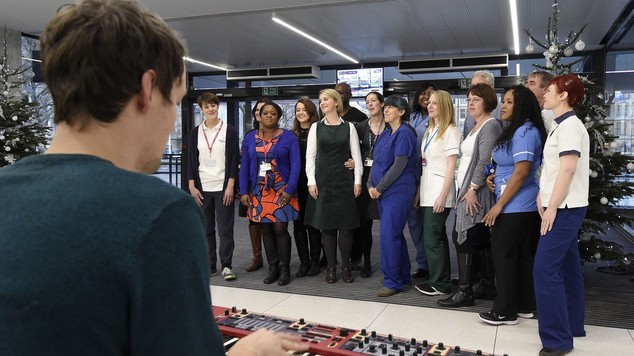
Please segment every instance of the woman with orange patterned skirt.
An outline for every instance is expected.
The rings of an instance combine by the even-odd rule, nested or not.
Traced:
[[[291,236],[288,232],[288,222],[297,219],[299,209],[296,191],[301,165],[299,144],[296,136],[290,131],[279,128],[278,123],[283,111],[278,104],[268,100],[260,109],[260,129],[252,131],[245,136],[242,146],[242,162],[240,172],[240,185],[241,203],[249,208],[247,214],[250,220],[261,224],[264,248],[269,266],[268,276],[264,280],[265,285],[277,281],[279,285],[287,285],[290,281]]]

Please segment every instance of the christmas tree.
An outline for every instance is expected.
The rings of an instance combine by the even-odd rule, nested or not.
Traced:
[[[616,261],[623,266],[629,266],[631,257],[623,254],[622,246],[611,241],[604,241],[600,236],[605,235],[605,229],[629,222],[629,220],[611,211],[610,206],[625,197],[634,195],[634,183],[614,180],[628,170],[634,169],[634,157],[623,155],[615,149],[619,148],[614,141],[617,137],[610,133],[611,124],[606,122],[606,109],[609,105],[603,93],[603,88],[586,76],[579,76],[585,85],[585,100],[575,111],[586,127],[590,138],[590,181],[588,210],[579,235],[579,247],[582,260],[591,262],[598,260]],[[575,49],[580,51],[585,48],[585,44],[579,38],[586,26],[585,24],[578,32],[571,32],[560,42],[557,33],[557,26],[559,15],[557,0],[553,0],[553,16],[548,19],[546,41],[542,42],[534,37],[529,29],[525,31],[531,41],[526,49],[529,53],[534,51],[534,43],[544,49],[545,65],[533,64],[537,68],[548,71],[554,75],[571,74],[573,66],[583,59],[562,63],[562,58],[571,56]]]
[[[38,121],[38,102],[30,101],[23,88],[25,81],[32,73],[29,67],[10,68],[7,59],[6,31],[3,42],[3,53],[0,63],[0,168],[9,165],[24,157],[41,152],[45,149],[49,129]]]

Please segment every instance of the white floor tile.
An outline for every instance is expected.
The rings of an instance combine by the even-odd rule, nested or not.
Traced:
[[[227,307],[232,307],[234,306],[241,309],[246,308],[247,310],[266,314],[271,314],[266,311],[275,305],[288,298],[290,295],[286,293],[282,293],[256,290],[244,289],[220,286],[210,286],[212,299],[212,304],[216,306]]]
[[[634,354],[634,341],[630,332],[625,329],[610,328],[594,326],[585,326],[586,337],[575,338],[574,343],[575,351],[571,354],[578,355],[630,355]]]
[[[497,327],[497,336],[495,346],[495,353],[501,355],[506,354],[514,356],[536,356],[542,347],[538,332],[536,319],[524,319],[518,318],[520,324],[516,325],[503,325]],[[481,322],[482,327],[494,327]]]
[[[270,314],[290,318],[303,318],[307,321],[355,329],[367,328],[385,308],[387,304],[371,302],[367,302],[344,299],[327,298],[302,295],[290,295],[287,299],[277,304],[266,312]]]

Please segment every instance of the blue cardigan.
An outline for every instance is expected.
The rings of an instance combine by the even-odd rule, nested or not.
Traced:
[[[296,135],[290,131],[284,129],[278,141],[272,150],[281,176],[284,181],[287,185],[285,192],[295,197],[301,167],[301,163],[299,143]],[[242,145],[242,158],[239,176],[240,194],[257,194],[259,190],[258,177],[259,170],[257,156],[255,149],[255,137],[258,130],[253,130],[245,135]]]

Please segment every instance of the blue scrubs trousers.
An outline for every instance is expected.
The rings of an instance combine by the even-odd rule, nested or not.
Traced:
[[[556,218],[552,230],[540,238],[534,263],[534,284],[537,307],[539,335],[543,346],[561,350],[568,350],[573,348],[573,336],[585,336],[584,323],[584,284],[578,247],[578,233],[586,213],[587,207],[567,209],[558,209]]]
[[[411,266],[407,246],[407,242],[403,233],[408,215],[411,209],[411,205],[403,202],[411,201],[412,193],[395,192],[381,195],[378,201],[379,212],[381,221],[380,226],[380,263],[384,278],[384,287],[392,289],[396,291],[401,291],[404,284],[407,285],[411,284],[411,277],[410,272]]]

